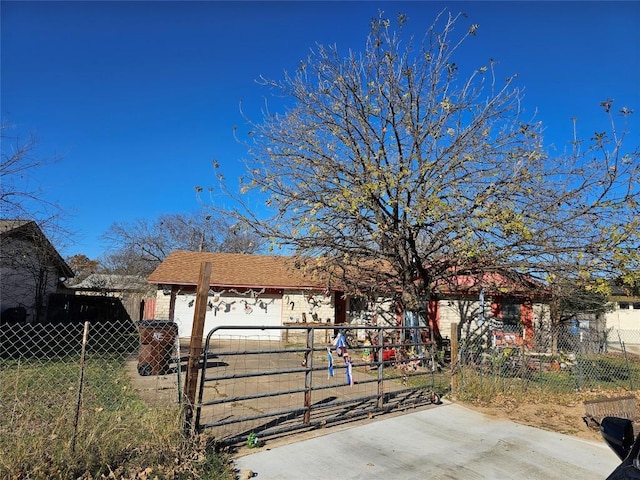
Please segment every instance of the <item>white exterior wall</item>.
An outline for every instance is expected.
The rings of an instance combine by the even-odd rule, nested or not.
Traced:
[[[462,306],[471,315],[476,319],[480,312],[480,301],[458,300],[453,299],[449,300],[439,300],[438,306],[439,310],[440,332],[443,337],[449,338],[451,334],[451,323],[461,323],[461,317],[460,312]],[[533,323],[534,331],[541,323],[548,326],[550,322],[549,306],[545,304],[537,303],[532,304],[533,316]],[[485,299],[485,319],[491,318],[491,298]]]
[[[461,324],[461,314],[460,316],[461,307],[463,307],[474,316],[478,315],[480,311],[480,302],[475,300],[442,299],[438,301],[439,317],[439,327],[441,335],[445,338],[450,338],[451,334],[451,327],[452,323]],[[485,317],[490,317],[490,302],[485,300]]]
[[[372,303],[366,302],[364,305],[356,299],[347,299],[346,311],[346,322],[359,325],[374,324],[382,326],[396,326],[398,322],[394,308],[395,304],[393,298],[379,296]],[[359,331],[362,335],[364,338],[364,331]]]
[[[334,292],[328,297],[321,292],[311,292],[299,290],[285,290],[283,293],[282,323],[319,323],[325,324],[334,322],[335,315]]]
[[[615,302],[614,310],[605,314],[606,326],[608,328],[613,328],[617,330],[636,330],[640,331],[640,302],[623,302],[628,305],[626,308],[620,308],[620,303]]]
[[[545,304],[538,303],[534,303],[532,306],[534,318],[534,331],[541,325],[547,327],[551,326],[550,309],[549,305]]]
[[[170,294],[166,295],[163,292],[162,288],[158,288],[156,295],[156,303],[155,308],[154,319],[161,320],[170,320],[170,306],[171,296]]]
[[[264,293],[254,296],[249,294],[245,295],[229,292],[231,293],[209,294],[205,310],[204,327],[203,332],[205,336],[215,329],[215,337],[263,339],[276,340],[281,339],[281,329],[268,327],[281,327],[282,309],[282,294]],[[180,337],[190,337],[192,333],[197,297],[196,292],[184,292],[176,295],[173,313],[173,321],[177,324]]]
[[[334,300],[336,293],[333,291],[329,297],[325,296],[322,292],[315,291],[295,290],[285,290],[282,295],[282,303],[280,325],[288,324],[303,323],[332,324],[335,319],[335,305]],[[162,288],[158,288],[156,295],[156,301],[154,319],[161,320],[171,320],[170,315],[170,307],[171,295],[164,295]]]

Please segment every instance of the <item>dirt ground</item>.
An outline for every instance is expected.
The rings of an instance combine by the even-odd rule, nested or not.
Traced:
[[[554,397],[546,397],[538,399],[529,399],[518,401],[511,398],[497,397],[490,402],[478,402],[474,403],[455,401],[471,409],[496,418],[507,419],[522,424],[590,440],[599,441],[603,440],[597,428],[589,428],[582,419],[586,412],[584,402],[595,399],[623,397],[629,395],[628,391],[612,392],[586,392]],[[177,403],[177,380],[176,375],[141,377],[135,371],[135,364],[131,363],[129,367],[134,380],[134,388],[149,405],[171,405]],[[636,393],[636,403],[640,397],[640,393]]]
[[[597,429],[587,427],[583,419],[586,412],[584,402],[593,400],[606,398],[613,399],[630,395],[630,391],[602,391],[580,392],[553,397],[549,396],[537,399],[532,398],[518,402],[510,398],[496,397],[491,402],[473,403],[458,402],[467,407],[490,416],[511,420],[518,423],[591,440],[602,441],[601,435]],[[635,394],[637,403],[639,394]]]

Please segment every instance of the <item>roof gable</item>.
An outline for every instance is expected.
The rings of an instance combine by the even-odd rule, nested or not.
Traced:
[[[46,256],[49,260],[59,271],[65,277],[70,278],[74,277],[74,272],[64,260],[39,227],[35,222],[30,220],[8,219],[0,219],[0,239],[11,238],[18,238],[38,244],[43,248],[47,255]]]

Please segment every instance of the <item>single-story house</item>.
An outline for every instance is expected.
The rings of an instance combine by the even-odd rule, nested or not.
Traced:
[[[177,251],[170,254],[147,278],[148,282],[157,285],[155,320],[172,320],[177,323],[180,337],[190,337],[194,315],[196,291],[201,266],[205,261],[212,264],[212,272],[205,324],[205,334],[215,326],[276,326],[315,323],[339,323],[345,321],[346,301],[342,296],[327,290],[327,282],[306,275],[291,257],[201,252]],[[281,336],[279,331],[265,331],[257,328],[249,330],[237,330],[228,334],[254,337]]]
[[[195,306],[196,290],[201,264],[207,262],[211,263],[212,271],[205,324],[205,334],[215,326],[243,325],[257,328],[228,333],[257,338],[281,335],[277,330],[259,330],[258,326],[277,326],[315,324],[373,323],[389,325],[403,325],[403,315],[397,312],[393,294],[375,299],[350,298],[324,278],[306,274],[293,257],[201,252],[176,251],[170,254],[146,280],[157,286],[155,319],[177,322],[180,337],[190,337]],[[507,326],[524,325],[523,337],[531,340],[535,323],[543,321],[545,314],[545,293],[543,285],[533,280],[504,274],[491,273],[482,275],[458,274],[454,282],[443,283],[436,286],[420,325],[430,325],[439,330],[443,337],[448,337],[452,323],[468,323],[477,318],[486,307],[484,317],[500,318]]]
[[[640,297],[633,294],[631,290],[622,286],[614,284],[610,295],[608,299],[611,306],[611,310],[605,313],[606,328],[611,329],[614,333],[610,337],[616,340],[622,340],[627,344],[640,345]]]
[[[36,223],[30,220],[1,219],[0,226],[0,308],[2,323],[35,323],[45,321],[49,297],[52,294],[66,291],[63,282],[74,275],[73,271],[60,255]]]

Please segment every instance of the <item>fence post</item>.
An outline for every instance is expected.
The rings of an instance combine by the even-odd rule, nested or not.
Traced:
[[[71,445],[71,452],[75,453],[76,442],[79,419],[79,416],[82,399],[82,395],[84,379],[86,348],[88,339],[89,321],[85,321],[82,342],[80,364],[80,373],[78,383],[78,391],[74,421],[74,430]]]
[[[634,389],[632,374],[630,366],[626,348],[625,342],[621,340],[620,332],[618,330],[618,335],[626,365],[628,377],[629,378],[630,390],[633,391]]]
[[[578,373],[577,384],[578,390],[582,390],[584,386],[584,364],[585,360],[583,354],[583,349],[582,342],[580,341],[576,358],[578,363]]]
[[[306,349],[304,356],[304,364],[306,368],[305,377],[304,409],[305,407],[303,422],[306,424],[310,423],[311,411],[312,382],[313,362],[314,338],[315,334],[313,327],[307,327]]]
[[[458,385],[458,374],[457,369],[460,365],[460,362],[458,360],[458,323],[451,323],[451,363],[453,367],[451,377],[451,390],[454,395],[457,391]]]
[[[187,366],[184,396],[186,400],[185,405],[185,433],[190,434],[193,428],[193,408],[195,404],[196,389],[200,357],[202,352],[202,345],[204,325],[209,291],[212,264],[208,262],[202,262],[200,269],[200,273],[198,282],[193,323],[188,362]]]
[[[521,350],[521,363],[520,367],[521,385],[521,391],[525,391],[528,385],[527,382],[527,360],[525,346],[524,341]]]
[[[378,394],[377,403],[377,409],[382,410],[384,406],[384,353],[383,355],[384,347],[384,337],[382,328],[378,328],[377,339],[377,347],[376,354],[378,365],[378,372],[377,385],[378,389],[377,396]]]

